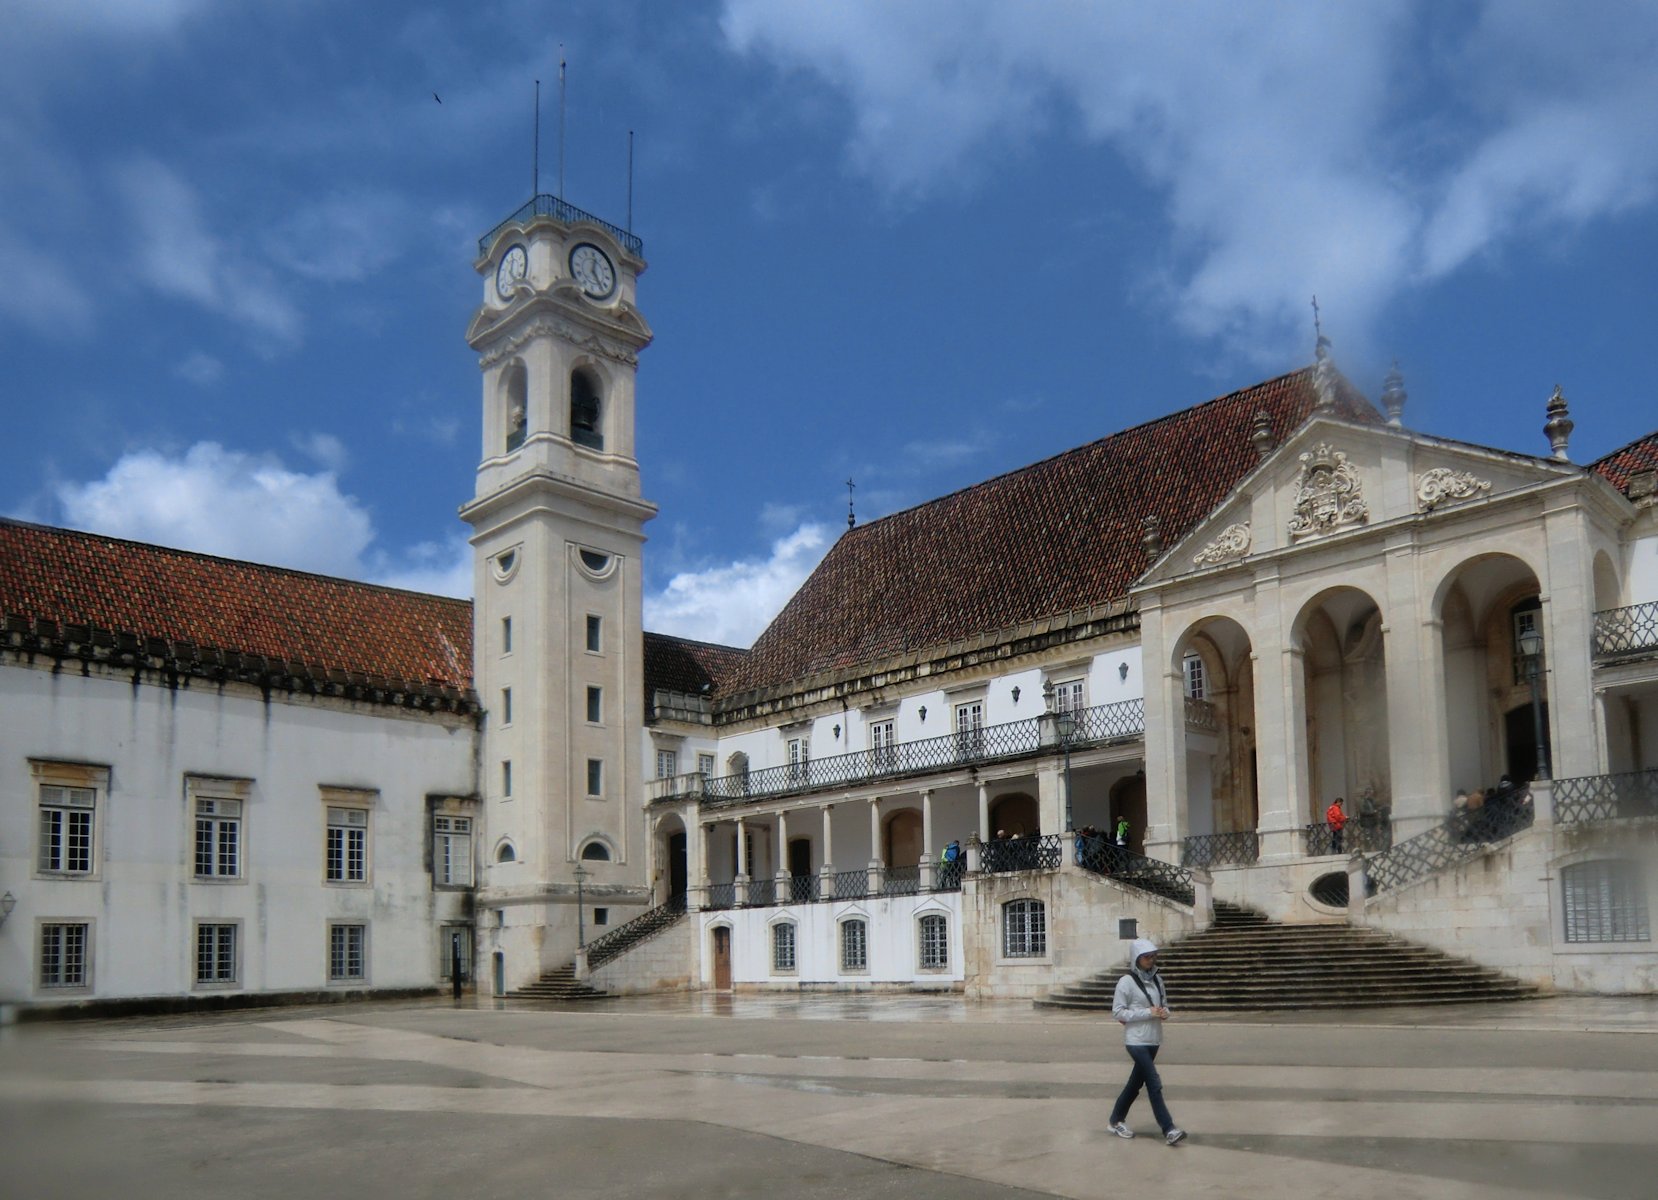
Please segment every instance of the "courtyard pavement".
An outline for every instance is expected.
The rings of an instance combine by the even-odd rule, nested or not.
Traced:
[[[1105,1016],[913,996],[695,996],[609,1001],[581,1008],[456,1006],[432,1001],[23,1025],[0,1030],[0,1192],[9,1198],[444,1197],[448,1196],[840,1198],[1187,1197],[1581,1197],[1646,1199],[1658,1194],[1658,999],[1556,999],[1501,1005],[1173,1019],[1160,1060],[1170,1105],[1191,1140],[1173,1150],[1161,1142],[1143,1097],[1130,1119],[1142,1136],[1127,1142],[1106,1133],[1107,1110],[1128,1070],[1119,1028]]]

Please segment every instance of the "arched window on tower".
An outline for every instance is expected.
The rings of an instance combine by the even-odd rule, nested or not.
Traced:
[[[579,368],[571,375],[570,402],[570,426],[572,441],[600,451],[605,447],[602,429],[602,407],[599,383],[592,371],[586,368]]]
[[[505,418],[505,451],[509,453],[521,447],[525,440],[527,428],[527,374],[522,363],[515,362],[506,369],[503,378],[503,387]]]

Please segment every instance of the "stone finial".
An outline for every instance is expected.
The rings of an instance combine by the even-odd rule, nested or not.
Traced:
[[[1394,427],[1402,427],[1402,414],[1407,397],[1396,359],[1385,380],[1381,398],[1386,412],[1388,425]]]
[[[1260,460],[1264,460],[1276,446],[1273,434],[1271,416],[1266,410],[1259,410],[1254,416],[1250,440]]]
[[[1326,410],[1334,406],[1336,399],[1336,371],[1331,354],[1331,340],[1320,331],[1316,340],[1314,374],[1315,410]]]
[[[1155,515],[1148,515],[1142,519],[1142,542],[1148,561],[1152,561],[1159,557],[1163,550],[1163,541],[1160,526],[1160,518]]]
[[[1575,425],[1568,415],[1568,405],[1559,385],[1556,385],[1552,394],[1547,403],[1547,419],[1543,428],[1551,444],[1553,458],[1560,461],[1569,461],[1567,451],[1568,439]]]

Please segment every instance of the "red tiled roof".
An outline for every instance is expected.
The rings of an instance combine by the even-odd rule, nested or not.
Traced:
[[[308,667],[374,675],[415,685],[435,685],[464,691],[472,685],[472,605],[468,602],[73,531],[0,519],[0,615],[78,625],[302,664]]]
[[[1611,482],[1619,491],[1627,492],[1632,476],[1643,471],[1658,470],[1658,431],[1654,431],[1614,451],[1591,464],[1589,469],[1600,474]]]
[[[1142,541],[1142,518],[1157,515],[1164,544],[1171,545],[1208,514],[1259,460],[1249,438],[1256,412],[1267,411],[1279,444],[1310,415],[1315,403],[1314,369],[1309,367],[1127,430],[850,531],[841,538],[720,687],[728,695],[822,672],[845,669],[1051,615],[1122,600],[1147,563]],[[1373,405],[1342,379],[1333,415],[1369,423],[1382,421]]]
[[[744,649],[702,642],[646,631],[643,635],[644,683],[647,705],[653,692],[660,689],[695,695],[703,693],[705,687],[712,691],[718,688],[720,680],[731,672],[749,653]]]

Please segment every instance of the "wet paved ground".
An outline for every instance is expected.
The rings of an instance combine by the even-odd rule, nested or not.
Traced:
[[[458,1008],[427,1002],[33,1025],[0,1030],[0,1156],[6,1197],[432,1197],[465,1194],[632,1197],[914,1197],[1119,1196],[1147,1190],[1166,1197],[1652,1197],[1658,1191],[1658,1000],[1556,999],[1516,1004],[1176,1020],[1160,1060],[1172,1110],[1192,1138],[1177,1150],[1163,1146],[1142,1100],[1130,1121],[1145,1135],[1127,1143],[1105,1133],[1106,1113],[1127,1068],[1118,1026],[1099,1016],[925,996],[681,996],[605,1002],[586,1008]]]

